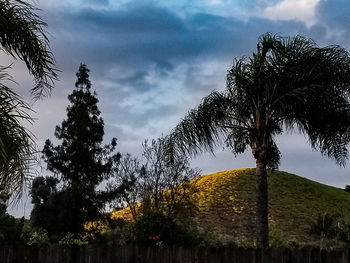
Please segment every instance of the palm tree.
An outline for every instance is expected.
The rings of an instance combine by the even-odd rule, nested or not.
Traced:
[[[350,88],[350,60],[349,53],[339,46],[318,47],[312,40],[301,36],[286,38],[277,35],[265,34],[260,37],[257,46],[257,51],[249,58],[236,59],[232,68],[228,71],[226,89],[221,92],[214,91],[202,100],[201,104],[196,108],[190,111],[172,131],[168,139],[174,154],[180,151],[195,155],[203,151],[213,152],[218,145],[224,144],[231,149],[234,155],[245,152],[249,146],[256,161],[256,239],[258,247],[267,248],[269,244],[268,229],[268,202],[267,169],[278,169],[281,154],[276,144],[275,137],[285,131],[296,131],[307,137],[313,149],[320,150],[322,154],[334,159],[339,165],[344,165],[348,155],[347,146],[350,140],[350,106],[349,102]]]
[[[36,13],[36,8],[29,4],[20,0],[0,0],[0,44],[3,51],[15,59],[18,58],[24,61],[29,72],[34,77],[35,85],[31,90],[35,100],[49,94],[54,82],[57,78],[57,72],[54,59],[49,47],[49,41],[45,31],[46,25]],[[12,79],[6,72],[7,67],[0,67],[0,178],[0,195],[20,194],[26,178],[30,173],[34,158],[35,145],[31,134],[23,125],[23,121],[33,121],[29,114],[30,106],[10,88],[3,84],[5,80]]]

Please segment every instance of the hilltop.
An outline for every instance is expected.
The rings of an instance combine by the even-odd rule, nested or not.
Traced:
[[[255,236],[255,169],[248,168],[220,172],[201,176],[192,180],[191,184],[196,184],[199,190],[197,194],[193,197],[198,207],[198,213],[195,219],[200,229],[206,232],[215,239],[225,243],[232,242],[245,243],[253,243]],[[328,213],[333,214],[341,214],[346,222],[350,222],[350,193],[338,188],[324,185],[290,173],[279,171],[268,173],[269,195],[269,214],[270,230],[274,236],[282,239],[286,242],[307,243],[315,240],[309,235],[310,223],[316,219],[318,214]],[[112,217],[124,216],[129,212],[125,210],[112,213]]]

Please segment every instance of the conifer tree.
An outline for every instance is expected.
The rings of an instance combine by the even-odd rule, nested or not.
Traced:
[[[112,155],[116,145],[116,140],[114,137],[110,144],[102,145],[104,133],[104,123],[97,105],[98,101],[96,92],[91,92],[91,83],[89,79],[89,69],[82,63],[76,75],[77,79],[75,85],[76,89],[68,97],[70,104],[67,108],[67,119],[62,122],[61,126],[57,126],[55,132],[55,137],[62,142],[60,145],[54,146],[50,140],[46,141],[43,151],[43,157],[47,165],[48,170],[52,172],[60,179],[63,184],[62,190],[56,192],[47,200],[46,204],[40,204],[38,205],[56,206],[58,209],[47,209],[50,211],[55,211],[57,220],[56,225],[56,232],[66,232],[77,233],[83,230],[83,225],[86,221],[96,219],[100,210],[103,206],[104,202],[96,188],[109,174],[113,162],[121,158],[119,153]]]

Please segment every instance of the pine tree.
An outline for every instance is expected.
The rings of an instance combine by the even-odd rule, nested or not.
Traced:
[[[48,170],[54,173],[60,179],[63,184],[63,189],[53,194],[46,204],[51,207],[56,205],[57,209],[48,209],[57,213],[56,218],[65,222],[56,222],[56,231],[76,233],[82,231],[84,222],[96,219],[100,210],[103,206],[104,202],[96,188],[109,174],[113,162],[121,158],[119,153],[112,155],[116,145],[116,140],[114,137],[109,145],[102,145],[104,133],[104,123],[97,105],[98,101],[96,92],[91,92],[91,83],[89,79],[89,69],[82,63],[76,75],[77,79],[75,85],[76,89],[68,97],[70,104],[67,109],[67,119],[62,122],[61,126],[57,126],[55,132],[55,137],[62,142],[59,146],[54,146],[50,140],[46,141],[43,151],[43,157],[47,165]]]

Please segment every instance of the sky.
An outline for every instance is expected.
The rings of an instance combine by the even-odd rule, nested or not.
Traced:
[[[134,0],[38,0],[34,3],[41,10],[37,12],[47,23],[51,49],[61,72],[50,97],[40,100],[33,104],[35,123],[27,126],[35,135],[39,150],[48,138],[57,143],[54,138],[54,128],[66,118],[67,96],[74,90],[75,74],[81,63],[85,63],[90,70],[90,77],[99,99],[99,105],[105,124],[105,142],[115,136],[118,140],[118,151],[140,156],[142,141],[168,134],[188,111],[200,103],[202,98],[214,90],[225,90],[225,77],[233,62],[234,58],[249,57],[255,49],[259,36],[267,32],[289,36],[304,35],[313,39],[320,46],[336,44],[350,50],[349,25],[350,3],[346,0],[157,0],[152,1]],[[342,188],[350,182],[349,166],[341,167],[312,149],[304,137],[296,133],[282,134],[277,139],[282,155],[280,170],[287,171],[326,184]],[[224,170],[247,167],[254,167],[255,163],[249,150],[236,158],[228,149],[218,148],[215,155],[203,154],[192,160],[192,166],[200,168],[203,174]],[[1,64],[8,65],[13,63],[10,73],[18,83],[13,88],[30,101],[29,89],[33,86],[33,81],[22,62],[1,54]],[[10,213],[16,216],[29,216],[31,207],[30,198],[25,195],[19,204],[9,208]],[[47,175],[44,163],[39,175]]]

